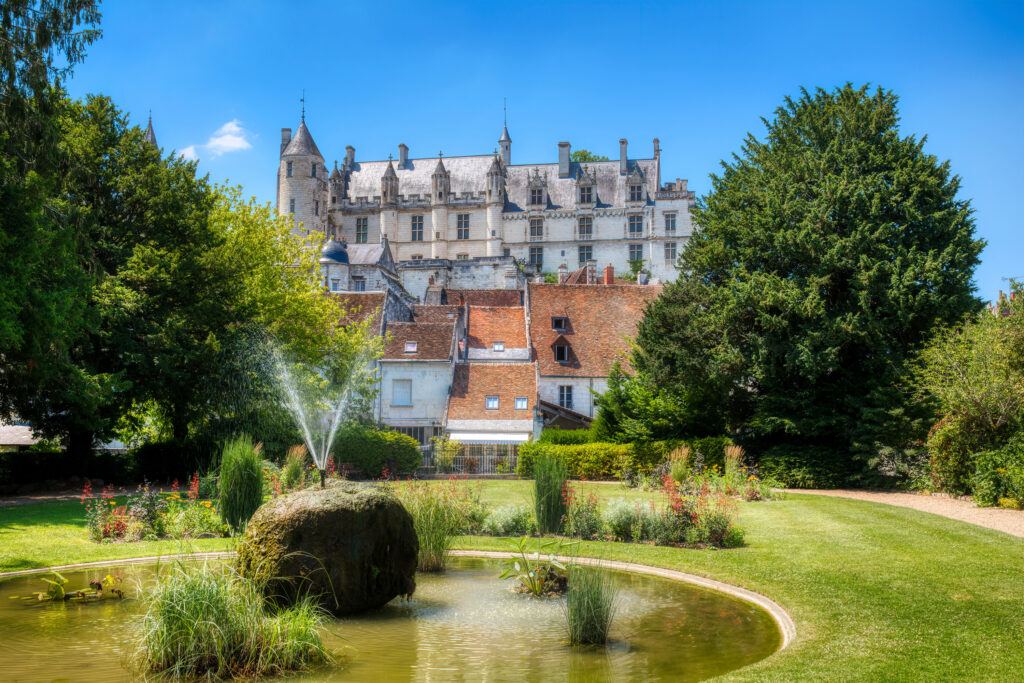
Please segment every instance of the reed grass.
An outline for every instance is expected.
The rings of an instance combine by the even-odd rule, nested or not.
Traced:
[[[567,635],[571,645],[601,645],[606,643],[615,611],[618,588],[611,573],[598,566],[583,566],[574,564],[569,567],[568,578],[568,587],[564,609]]]
[[[724,452],[724,472],[725,476],[735,475],[744,464],[745,451],[741,446],[735,445],[730,445],[725,447]]]
[[[179,679],[255,678],[303,671],[332,662],[333,656],[324,648],[318,629],[326,617],[314,600],[307,598],[290,607],[274,610],[268,606],[257,583],[239,575],[229,566],[204,564],[193,565],[177,561],[142,597],[146,608],[139,625],[139,637],[131,662],[138,674],[156,673],[163,677]]]
[[[307,447],[301,444],[290,447],[287,453],[283,470],[283,483],[288,490],[294,489],[303,483],[305,475],[305,469],[307,453]]]
[[[449,482],[436,486],[423,482],[410,481],[396,484],[392,490],[412,517],[419,544],[418,571],[435,572],[444,571],[454,538],[464,531],[468,522],[465,503],[456,484]]]
[[[249,436],[240,436],[232,439],[225,444],[222,452],[219,485],[220,512],[224,521],[237,533],[243,530],[248,521],[261,504],[263,499],[262,462],[262,444],[254,444]]]
[[[567,502],[563,494],[568,480],[567,467],[562,459],[542,451],[535,459],[534,468],[534,505],[539,533],[558,533],[561,529],[563,521],[567,513]]]

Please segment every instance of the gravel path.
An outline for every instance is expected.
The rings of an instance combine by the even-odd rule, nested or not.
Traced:
[[[869,501],[910,508],[993,529],[1024,538],[1024,511],[978,507],[970,500],[953,498],[946,496],[884,491],[786,489],[792,493],[804,493]]]

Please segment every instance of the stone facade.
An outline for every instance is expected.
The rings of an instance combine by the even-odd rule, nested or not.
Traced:
[[[572,162],[569,142],[558,143],[558,163],[511,164],[511,140],[504,130],[495,155],[410,159],[407,145],[399,145],[398,160],[356,161],[354,147],[347,147],[343,163],[326,172],[324,160],[303,121],[293,138],[290,129],[282,129],[277,202],[279,214],[293,216],[298,230],[317,231],[352,244],[374,244],[389,241],[411,292],[421,297],[423,273],[467,261],[466,270],[475,279],[489,279],[488,287],[503,288],[519,276],[509,272],[512,257],[539,270],[554,272],[562,263],[573,271],[589,260],[612,265],[617,272],[628,272],[631,261],[640,260],[652,277],[662,281],[676,277],[675,259],[692,233],[689,209],[694,198],[683,180],[661,183],[661,151],[656,138],[650,158],[629,158],[626,139],[621,139],[619,160],[580,163]],[[406,270],[406,264],[430,260],[435,265]]]

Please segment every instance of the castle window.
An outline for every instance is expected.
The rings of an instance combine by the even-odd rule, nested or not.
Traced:
[[[591,216],[581,216],[578,220],[578,239],[583,240],[588,240],[592,239],[593,233],[593,220]]]
[[[289,161],[290,162],[286,162],[286,177],[292,177],[293,175],[293,162]]]
[[[593,256],[592,251],[592,245],[580,245],[578,249],[579,264],[581,267],[585,265],[587,261],[592,260]]]
[[[499,396],[487,396],[485,400],[485,404],[486,410],[499,410]]]
[[[410,257],[413,261],[418,260],[422,260],[424,255],[420,254],[415,254]]]
[[[352,278],[353,291],[366,291],[366,282],[364,278],[360,277]]]
[[[535,266],[539,269],[543,264],[543,247],[529,247],[529,264]]]
[[[334,204],[336,203],[337,196],[332,196],[331,199],[331,203]]]
[[[468,253],[460,253],[456,255],[456,260],[468,260],[469,256]]]
[[[528,410],[528,401],[527,397],[515,397],[515,410]]]
[[[411,221],[411,241],[423,241],[423,216],[412,216]]]
[[[507,256],[506,257],[511,255],[511,249],[509,248],[503,248],[503,256]]]
[[[543,219],[539,218],[531,218],[529,221],[529,236],[531,241],[543,239],[544,235],[544,230]]]
[[[643,217],[640,215],[630,215],[628,219],[629,237],[632,238],[637,238],[642,236],[643,232]]]
[[[579,203],[593,203],[593,186],[584,186],[579,188]]]
[[[544,205],[544,192],[543,188],[531,188],[530,190],[529,205]]]
[[[628,260],[632,262],[635,261],[642,261],[643,255],[643,246],[640,244],[629,244],[629,256]]]
[[[677,242],[665,242],[664,248],[665,258],[666,262],[674,263],[677,257]]]
[[[356,217],[356,228],[355,239],[356,243],[368,243],[368,217]]]
[[[314,206],[314,215],[319,215],[319,201],[315,199]]]
[[[642,185],[637,184],[633,184],[629,186],[629,201],[642,201],[643,197],[643,192]]]
[[[332,279],[331,282],[331,291],[335,292],[340,290],[340,280],[338,279]]]
[[[664,213],[665,225],[665,233],[674,233],[676,230],[676,213]]]
[[[289,200],[289,213],[294,214],[295,212],[295,199],[293,198]]]
[[[457,214],[457,239],[462,240],[469,240],[470,214]]]
[[[314,164],[311,164],[311,177],[315,178],[317,175],[317,167],[316,163],[312,163]]]
[[[559,406],[568,409],[573,409],[573,387],[570,385],[559,386]]]
[[[554,360],[559,363],[568,363],[568,352],[569,348],[568,345],[562,344],[558,344],[554,346]]]

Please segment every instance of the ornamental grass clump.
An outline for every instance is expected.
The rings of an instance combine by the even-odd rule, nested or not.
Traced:
[[[227,567],[176,563],[143,598],[146,609],[139,623],[139,639],[131,662],[139,674],[155,673],[169,678],[190,679],[258,678],[308,670],[331,662],[333,658],[323,645],[318,629],[325,616],[311,599],[301,600],[294,606],[274,611],[267,607],[257,583],[242,577]]]
[[[535,514],[539,532],[543,534],[556,533],[560,531],[567,512],[567,505],[563,495],[568,480],[567,469],[563,460],[550,453],[543,452],[538,454],[534,463],[534,498]]]
[[[408,481],[394,485],[392,491],[412,517],[419,544],[417,570],[428,572],[444,571],[454,537],[478,524],[474,518],[479,516],[474,507],[471,492],[453,480],[433,487],[426,482]]]
[[[613,577],[609,572],[597,567],[573,564],[568,569],[568,587],[564,609],[567,636],[571,645],[601,645],[606,643],[614,614],[618,589]]]
[[[241,532],[263,500],[263,476],[262,443],[254,444],[249,436],[239,436],[227,442],[222,450],[219,486],[220,512],[223,519],[236,533]]]
[[[289,490],[294,490],[304,483],[307,454],[307,449],[305,445],[297,445],[291,447],[287,453],[282,475],[284,486]]]

